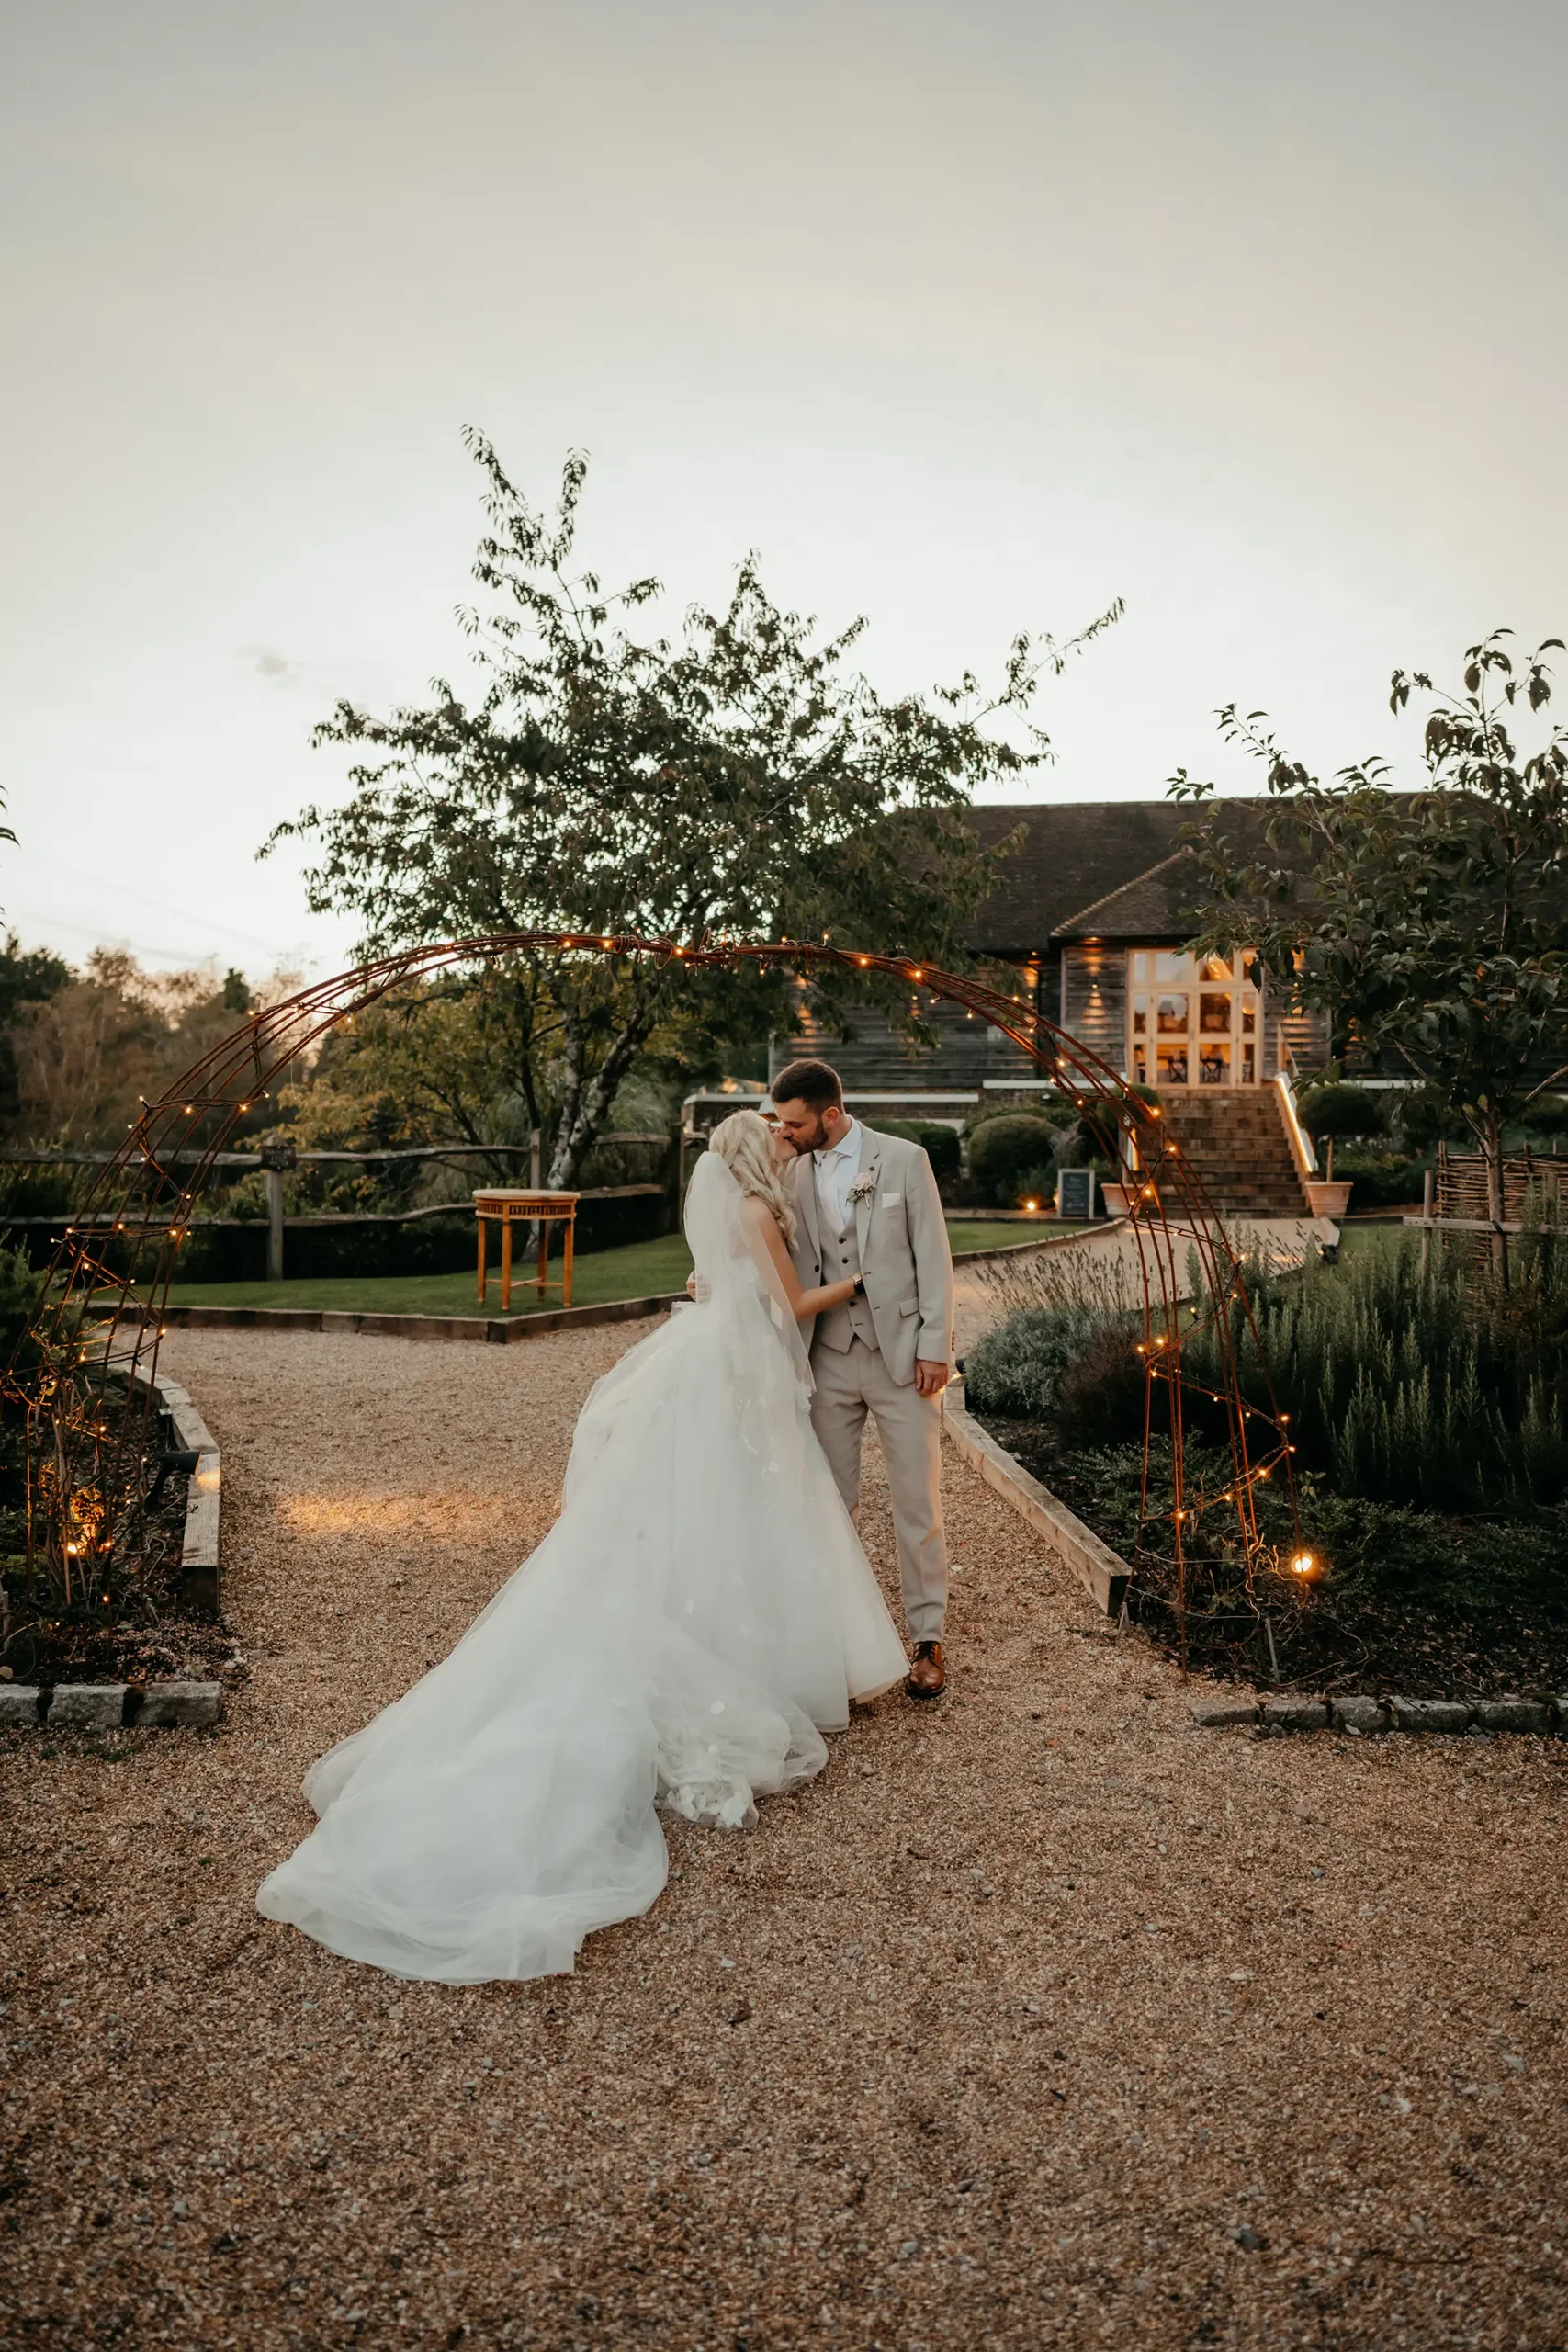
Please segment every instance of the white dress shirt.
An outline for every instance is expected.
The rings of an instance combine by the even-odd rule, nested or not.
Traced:
[[[814,1174],[819,1215],[827,1230],[836,1236],[848,1230],[851,1216],[848,1194],[858,1172],[863,1132],[859,1122],[852,1119],[837,1144],[813,1152]]]

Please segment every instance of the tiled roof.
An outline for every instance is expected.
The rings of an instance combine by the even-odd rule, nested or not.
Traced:
[[[1155,940],[1185,934],[1192,927],[1188,916],[1202,894],[1202,876],[1192,850],[1184,846],[1147,871],[1095,901],[1055,928],[1055,939]]]
[[[971,937],[980,951],[1007,959],[1039,954],[1055,938],[1161,938],[1184,936],[1183,916],[1201,892],[1201,876],[1179,837],[1195,814],[1191,808],[1167,801],[1103,801],[1023,807],[1010,804],[973,808],[968,820],[987,847],[1022,825],[1025,837],[1003,869],[1002,882],[976,915]],[[1266,801],[1227,800],[1227,811],[1263,811]]]
[[[1170,855],[1191,812],[1168,802],[1100,802],[1021,807],[1014,805],[976,806],[969,813],[969,821],[987,848],[1021,825],[1025,837],[1004,868],[1001,883],[976,918],[975,943],[995,956],[1024,956],[1043,950],[1055,931],[1085,907],[1121,888]]]

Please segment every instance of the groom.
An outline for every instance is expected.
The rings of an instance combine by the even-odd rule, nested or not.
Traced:
[[[887,1470],[906,1615],[916,1649],[906,1688],[915,1699],[934,1700],[946,1687],[942,1642],[948,1577],[940,1489],[940,1396],[949,1377],[953,1326],[953,1285],[945,1222],[931,1163],[919,1146],[865,1129],[844,1111],[840,1078],[826,1062],[803,1058],[780,1071],[770,1087],[780,1135],[798,1157],[784,1172],[798,1218],[793,1258],[804,1288],[860,1277],[855,1297],[817,1318],[809,1351],[815,1385],[811,1419],[847,1508],[859,1507],[861,1443],[868,1410],[874,1418]]]

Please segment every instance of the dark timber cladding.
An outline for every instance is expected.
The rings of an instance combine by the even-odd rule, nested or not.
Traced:
[[[1067,943],[1062,947],[1060,967],[1060,1025],[1114,1069],[1120,1069],[1125,1057],[1127,1006],[1127,967],[1124,950],[1101,944]]]
[[[798,1028],[791,1037],[773,1041],[769,1069],[773,1073],[798,1054],[818,1055],[832,1063],[849,1093],[951,1091],[976,1095],[988,1081],[1038,1082],[1041,1074],[1033,1060],[985,1022],[966,1017],[964,1008],[941,1000],[934,1007],[921,1000],[921,1019],[939,1038],[935,1048],[920,1049],[896,1034],[882,1012],[863,1008],[852,1015],[845,1038],[835,1037],[823,1029],[804,1001]],[[1033,987],[1021,975],[1016,985],[1032,1011],[1034,1003]],[[1055,1007],[1044,1003],[1041,1008],[1051,1017]]]

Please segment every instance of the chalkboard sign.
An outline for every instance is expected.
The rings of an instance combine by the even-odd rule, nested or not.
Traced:
[[[1095,1173],[1090,1168],[1066,1168],[1057,1170],[1057,1215],[1064,1218],[1091,1220],[1095,1214]]]

